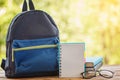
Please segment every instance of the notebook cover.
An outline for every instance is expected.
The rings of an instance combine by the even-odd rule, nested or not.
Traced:
[[[63,43],[59,45],[61,46],[60,49],[60,53],[59,68],[59,77],[81,77],[80,73],[84,72],[84,58],[85,44],[83,43]]]

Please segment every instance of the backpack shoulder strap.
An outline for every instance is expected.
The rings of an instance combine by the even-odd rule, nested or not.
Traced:
[[[22,11],[22,12],[27,11],[28,7],[27,9],[27,2],[28,1],[24,0]],[[35,10],[35,8],[32,0],[29,0],[29,6],[30,10]]]
[[[2,59],[1,67],[4,71],[5,69],[5,64],[6,60]]]

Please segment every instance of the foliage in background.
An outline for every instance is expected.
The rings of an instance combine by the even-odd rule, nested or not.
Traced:
[[[86,56],[103,56],[104,58],[104,62],[107,64],[120,64],[120,59],[119,61],[120,53],[120,36],[119,38],[120,30],[120,6],[120,0],[76,0],[33,0],[33,1],[35,5],[36,9],[40,9],[45,11],[49,13],[53,18],[58,26],[60,30],[60,37],[62,42],[85,42],[86,44]],[[5,43],[6,33],[9,25],[13,17],[19,13],[20,11],[21,13],[22,4],[23,0],[0,0],[0,56],[4,57],[6,56],[2,54],[5,54]]]

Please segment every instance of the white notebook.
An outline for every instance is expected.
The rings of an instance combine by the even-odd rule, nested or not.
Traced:
[[[59,66],[59,77],[81,77],[81,75],[80,75],[83,71],[84,73],[84,58],[85,44],[83,43],[61,43],[60,46],[60,51]]]

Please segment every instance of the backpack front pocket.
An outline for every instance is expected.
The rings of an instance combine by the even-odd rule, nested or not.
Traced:
[[[13,43],[13,54],[12,52],[13,56],[12,55],[13,59],[12,59],[15,64],[15,74],[27,74],[36,73],[45,72],[56,71],[57,69],[58,64],[57,61],[58,49],[59,51],[58,46],[58,39],[56,38],[46,38],[44,39],[27,40],[14,40]]]

